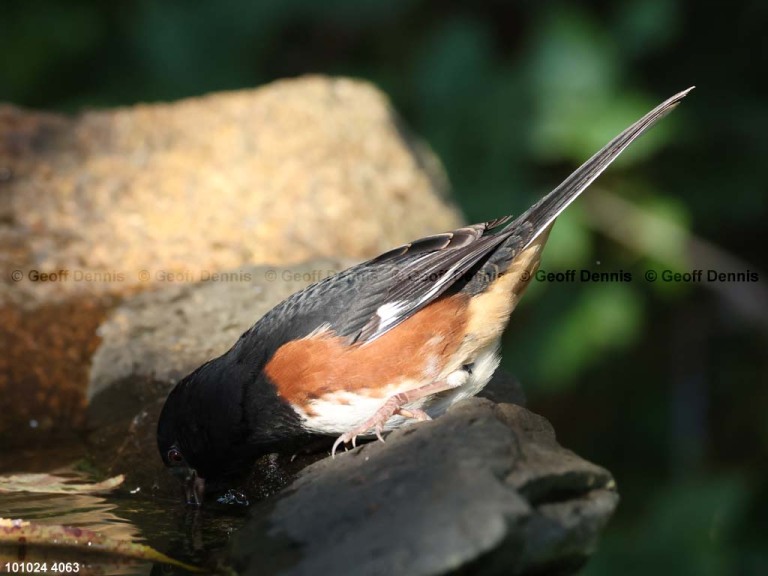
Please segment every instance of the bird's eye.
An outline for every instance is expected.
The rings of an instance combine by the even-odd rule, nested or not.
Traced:
[[[174,463],[179,464],[183,462],[184,460],[183,456],[179,450],[172,448],[167,452],[167,458],[170,463]]]

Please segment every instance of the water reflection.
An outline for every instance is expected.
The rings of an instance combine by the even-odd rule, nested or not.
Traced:
[[[105,536],[123,541],[143,541],[139,528],[113,512],[118,507],[103,497],[88,495],[55,495],[18,493],[0,495],[0,516],[8,518],[18,518],[42,524],[70,525],[95,531]],[[70,550],[32,546],[11,548],[0,546],[0,566],[5,570],[5,562],[31,562],[62,563],[65,567],[82,574],[145,575],[151,574],[152,563],[120,560],[116,560],[104,555],[88,555]]]
[[[60,495],[17,493],[13,494],[0,494],[0,517],[22,519],[42,524],[70,525],[95,531],[105,536],[121,541],[147,544],[179,560],[198,565],[215,563],[215,554],[226,545],[230,535],[242,525],[244,513],[234,517],[226,510],[192,510],[180,505],[178,501],[171,502],[135,496]],[[91,574],[138,575],[187,573],[182,570],[165,566],[154,566],[149,562],[119,560],[103,554],[91,554],[54,547],[22,546],[0,547],[0,571],[5,572],[5,562],[75,562],[79,564],[79,574]]]
[[[5,518],[19,518],[44,524],[59,524],[70,525],[93,530],[111,538],[131,541],[141,538],[140,531],[129,522],[112,512],[118,507],[102,496],[84,495],[57,495],[19,493],[0,495],[0,508]]]

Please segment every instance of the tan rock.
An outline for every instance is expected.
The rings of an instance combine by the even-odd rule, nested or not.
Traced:
[[[0,437],[30,420],[72,423],[80,418],[88,361],[94,348],[94,330],[112,304],[111,298],[150,288],[197,281],[209,274],[249,264],[291,264],[318,257],[362,259],[419,236],[453,228],[460,223],[460,214],[446,199],[446,180],[437,160],[423,145],[406,134],[384,95],[370,85],[356,80],[307,77],[279,82],[254,90],[210,95],[169,104],[142,105],[114,110],[85,112],[73,117],[26,111],[10,106],[0,107],[0,349],[10,350],[0,364],[0,409],[5,416],[0,421]],[[60,404],[46,400],[65,393],[73,397],[62,420]]]

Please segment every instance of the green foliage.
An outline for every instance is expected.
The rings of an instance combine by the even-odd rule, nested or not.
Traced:
[[[630,286],[622,284],[597,284],[589,289],[579,291],[572,306],[563,316],[556,330],[550,331],[543,339],[537,359],[537,371],[541,376],[541,384],[547,386],[547,392],[569,385],[574,374],[582,372],[585,366],[605,355],[607,351],[628,345],[636,339],[642,324],[641,304]]]
[[[583,205],[576,203],[570,207],[558,220],[550,235],[547,245],[547,251],[544,262],[548,269],[555,270],[563,270],[573,267],[586,266],[594,250],[593,238],[585,224],[583,214],[584,209]]]
[[[603,553],[597,555],[584,572],[585,576],[606,576],[620,573],[627,576],[643,576],[663,568],[665,573],[681,576],[716,576],[745,573],[750,563],[734,550],[739,524],[744,521],[749,499],[747,484],[737,477],[713,477],[699,480],[680,481],[649,494],[646,508],[640,516],[635,526],[625,531],[608,532],[602,547]]]

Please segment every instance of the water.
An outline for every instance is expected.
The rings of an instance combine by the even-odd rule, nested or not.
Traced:
[[[20,493],[0,494],[0,517],[25,520],[41,524],[66,525],[91,530],[115,540],[146,544],[175,559],[197,566],[206,566],[208,571],[221,571],[222,555],[231,534],[240,528],[245,520],[246,510],[241,508],[208,506],[201,510],[184,507],[180,500],[165,500],[139,494],[72,495]],[[44,563],[51,568],[47,573],[58,574],[59,570],[54,571],[53,563],[59,568],[68,566],[79,574],[132,575],[167,574],[189,574],[186,570],[150,562],[120,559],[103,554],[57,547],[30,545],[22,547],[0,545],[0,573],[10,572],[23,573],[21,565],[7,563]],[[37,473],[42,466],[38,465],[31,466]],[[77,481],[88,480],[81,475]]]

